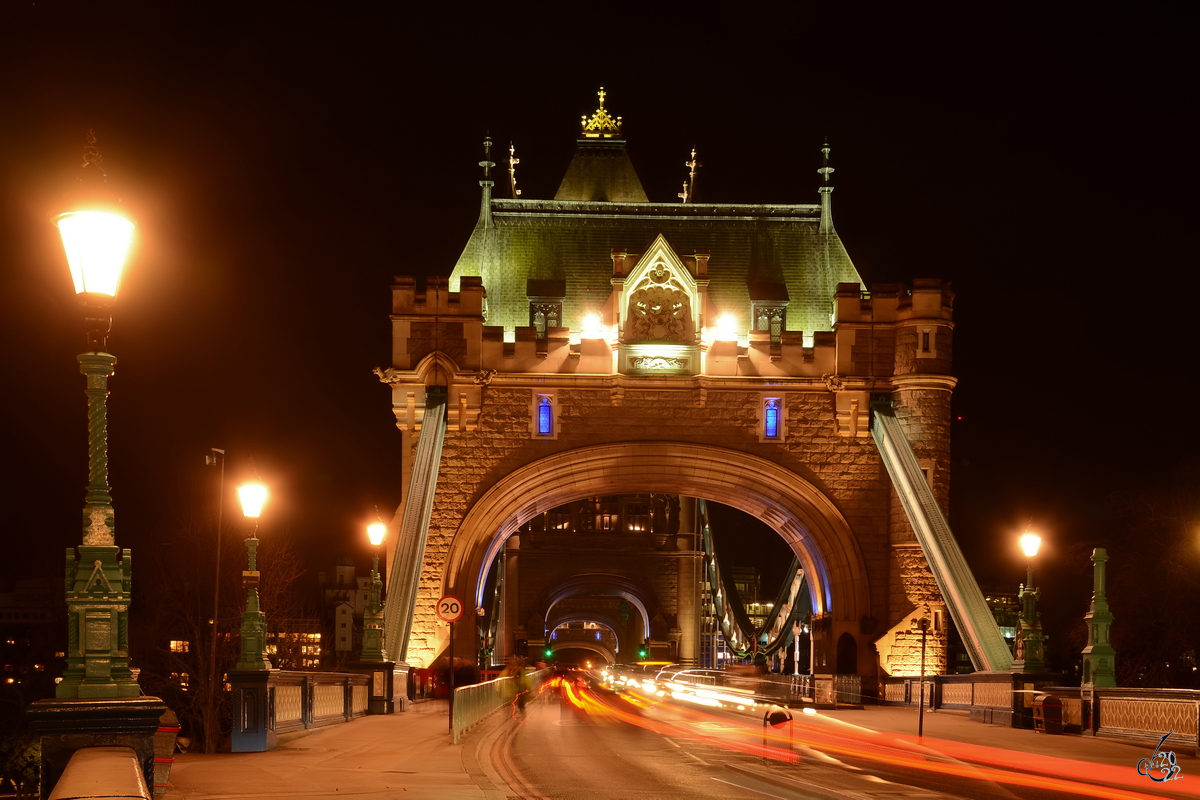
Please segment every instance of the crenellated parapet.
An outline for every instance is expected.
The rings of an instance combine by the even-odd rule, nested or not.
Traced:
[[[707,252],[680,258],[671,266],[684,276],[673,284],[669,268],[659,261],[637,276],[631,264],[646,257],[614,249],[612,292],[603,302],[593,302],[597,312],[576,320],[564,319],[562,306],[572,289],[565,280],[548,290],[541,284],[529,291],[556,291],[563,296],[529,294],[531,324],[510,327],[488,324],[488,293],[479,276],[462,276],[458,292],[450,292],[446,280],[432,277],[422,285],[411,277],[396,277],[392,286],[393,370],[416,371],[423,360],[436,353],[453,363],[455,372],[542,375],[658,377],[707,377],[746,379],[808,379],[845,391],[888,391],[883,382],[911,375],[913,385],[922,383],[920,376],[948,375],[952,367],[953,293],[941,280],[918,279],[911,290],[901,284],[878,284],[866,293],[855,284],[840,284],[834,299],[833,330],[809,332],[771,328],[767,302],[741,312],[742,321],[757,313],[765,322],[759,329],[733,328],[727,320],[739,318],[706,297]]]

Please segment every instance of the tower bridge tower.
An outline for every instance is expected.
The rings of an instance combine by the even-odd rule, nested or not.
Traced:
[[[930,609],[938,616],[934,640],[944,641],[950,611],[980,669],[1008,668],[985,632],[977,636],[965,565],[934,550],[912,514],[935,517],[946,512],[949,488],[954,294],[940,279],[865,287],[833,225],[829,147],[825,147],[812,204],[730,204],[695,196],[697,154],[686,162],[692,181],[678,202],[648,199],[626,150],[621,118],[611,115],[602,94],[599,108],[583,121],[576,154],[554,199],[495,197],[490,147],[484,152],[480,217],[448,279],[396,277],[392,286],[393,364],[381,371],[403,439],[405,500],[393,524],[388,624],[389,652],[425,665],[442,653],[450,631],[434,617],[437,597],[453,593],[497,628],[495,661],[568,622],[594,623],[627,640],[641,624],[651,639],[674,643],[674,658],[694,659],[688,634],[697,619],[689,568],[698,550],[693,521],[681,512],[676,533],[627,529],[655,497],[703,498],[738,508],[771,526],[797,555],[811,594],[814,672],[915,673],[912,621]],[[554,519],[572,508],[571,539],[587,539],[587,558],[567,547]],[[495,609],[487,588],[507,559],[508,604]],[[477,649],[479,631],[458,625],[455,653]],[[619,557],[630,542],[675,570]],[[891,406],[875,430],[872,403]],[[620,536],[603,528],[605,514],[625,527]],[[595,609],[580,611],[580,597],[595,599]],[[510,186],[516,188],[515,160],[509,159]],[[579,528],[585,508],[593,523]]]

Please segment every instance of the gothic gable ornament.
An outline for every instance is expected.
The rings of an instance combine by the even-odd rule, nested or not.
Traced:
[[[621,306],[624,313],[622,340],[626,343],[657,343],[691,345],[698,343],[697,327],[693,309],[697,304],[697,285],[690,272],[670,247],[663,236],[659,235],[625,280]]]
[[[619,371],[629,375],[661,376],[697,374],[700,368],[699,333],[703,324],[701,296],[696,279],[660,233],[626,275],[619,267],[613,283],[618,288],[617,305],[620,316],[620,338]]]

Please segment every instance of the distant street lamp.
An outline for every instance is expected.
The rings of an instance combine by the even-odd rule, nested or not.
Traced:
[[[240,654],[236,669],[270,669],[271,665],[265,654],[266,634],[265,615],[260,608],[258,589],[260,575],[256,562],[258,518],[267,499],[267,487],[259,482],[250,482],[238,487],[238,493],[244,516],[254,520],[254,527],[246,542],[248,554],[248,570],[243,572],[243,585],[246,590],[246,609],[242,617]]]
[[[1032,561],[1039,549],[1041,542],[1041,537],[1034,533],[1027,531],[1020,538],[1020,546],[1027,559],[1027,582],[1021,586],[1019,595],[1022,601],[1021,628],[1021,647],[1018,659],[1013,662],[1013,672],[1038,673],[1045,671],[1043,636],[1040,623],[1040,614],[1035,610],[1040,591],[1033,586]]]
[[[68,651],[66,671],[55,692],[58,699],[135,697],[141,694],[128,657],[128,611],[131,599],[129,550],[119,552],[115,544],[115,525],[107,469],[106,397],[108,377],[114,373],[116,358],[107,352],[107,334],[111,326],[111,311],[135,228],[105,186],[106,177],[93,133],[89,130],[78,192],[72,199],[70,210],[56,218],[78,300],[86,309],[87,352],[78,356],[81,373],[85,376],[88,405],[89,480],[83,512],[83,534],[77,563],[73,548],[67,550]]]
[[[381,603],[382,585],[379,568],[379,548],[386,535],[386,526],[381,522],[375,522],[368,526],[368,539],[375,548],[368,603],[364,613],[364,619],[362,645],[360,660],[364,662],[382,662],[387,660],[383,647],[384,616]]]

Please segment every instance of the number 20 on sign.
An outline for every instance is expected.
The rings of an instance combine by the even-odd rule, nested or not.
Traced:
[[[446,622],[456,622],[463,616],[463,602],[456,597],[448,595],[441,598],[437,604],[436,614],[439,619]]]

